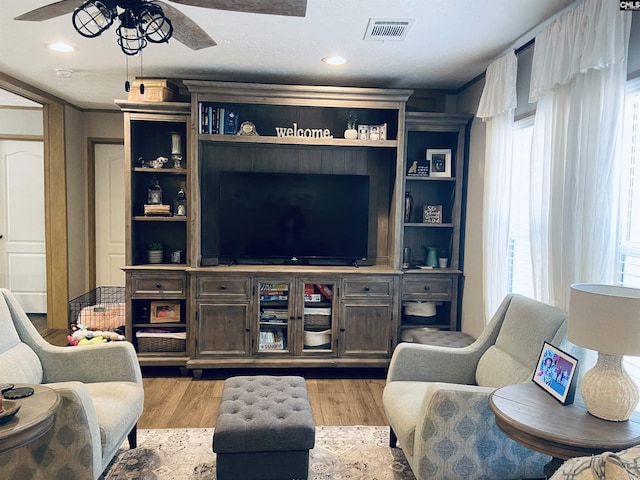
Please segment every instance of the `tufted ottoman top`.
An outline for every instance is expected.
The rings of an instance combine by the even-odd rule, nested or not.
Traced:
[[[218,453],[304,450],[313,448],[315,441],[315,426],[309,402],[304,378],[297,376],[280,376],[257,375],[232,377],[225,380],[222,397],[213,437],[213,450]]]
[[[457,348],[467,346],[474,342],[475,338],[468,334],[458,331],[436,330],[428,328],[417,328],[413,329],[408,329],[403,331],[402,340],[404,341],[418,343],[428,345],[434,345],[446,347],[453,347]]]

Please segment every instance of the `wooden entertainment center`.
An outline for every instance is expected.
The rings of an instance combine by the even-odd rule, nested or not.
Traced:
[[[471,116],[404,112],[411,90],[315,86],[274,85],[184,80],[191,102],[117,102],[124,114],[126,179],[126,291],[127,339],[134,343],[142,366],[174,365],[191,370],[198,377],[205,368],[350,367],[386,367],[403,329],[421,327],[459,329],[459,286],[462,276],[460,253],[467,131]],[[220,232],[215,196],[220,186],[220,171],[300,173],[310,175],[366,175],[369,179],[368,260],[350,265],[310,264],[306,262],[228,262],[217,255]],[[429,149],[449,149],[448,177],[412,177],[407,174],[413,162]],[[405,301],[437,301],[437,314],[425,325],[417,325],[402,313]],[[358,124],[379,127],[386,134],[366,139],[343,139],[346,116],[352,111],[358,116]],[[150,215],[151,191],[156,180],[162,190],[161,205],[168,205],[172,215]],[[235,127],[247,134],[237,134],[232,125],[225,133],[215,133],[217,122],[211,114],[238,116]],[[447,267],[424,269],[428,245],[447,258]],[[422,205],[438,205],[442,214],[438,223],[422,223]],[[162,263],[149,264],[148,246],[153,243],[163,245]],[[414,215],[405,222],[405,191],[414,197]],[[186,215],[175,215],[179,190],[186,193]],[[407,246],[413,252],[410,266],[403,268],[403,251]],[[177,151],[183,161],[172,161]],[[248,226],[247,234],[260,235]]]

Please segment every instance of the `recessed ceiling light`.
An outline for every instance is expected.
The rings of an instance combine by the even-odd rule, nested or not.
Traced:
[[[326,57],[322,59],[323,62],[328,64],[331,65],[342,65],[346,63],[347,61],[344,57],[336,56],[332,56],[330,57]]]
[[[53,50],[59,52],[70,52],[75,51],[74,47],[68,44],[61,42],[58,42],[50,44],[49,43],[48,47]]]

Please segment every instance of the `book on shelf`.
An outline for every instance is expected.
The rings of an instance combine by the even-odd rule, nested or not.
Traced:
[[[144,216],[171,216],[171,212],[170,205],[144,204]]]
[[[329,301],[331,301],[333,295],[332,290],[328,285],[324,284],[315,284],[316,289]]]
[[[265,295],[261,294],[260,297],[260,301],[284,301],[288,300],[288,295]]]
[[[198,107],[200,119],[200,134],[212,134],[235,135],[238,133],[239,123],[239,116],[237,111],[228,107],[218,107],[214,105],[205,103],[199,103]]]
[[[272,291],[270,292],[279,291],[287,291],[289,287],[288,284],[277,284],[261,283],[260,286],[260,291]]]
[[[259,340],[259,350],[284,350],[284,336],[282,330],[276,330],[274,331],[260,331]]]

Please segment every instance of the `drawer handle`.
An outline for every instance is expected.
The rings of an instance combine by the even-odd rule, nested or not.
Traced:
[[[156,283],[156,288],[159,289],[163,288],[162,287],[162,286],[159,282],[157,285]]]
[[[362,289],[366,292],[369,292],[370,291],[370,287],[367,286]]]
[[[424,288],[424,290],[428,292],[429,290],[430,292],[430,287],[429,285],[425,285]]]
[[[224,291],[225,290],[228,288],[224,285],[221,285],[219,288],[219,289]]]

